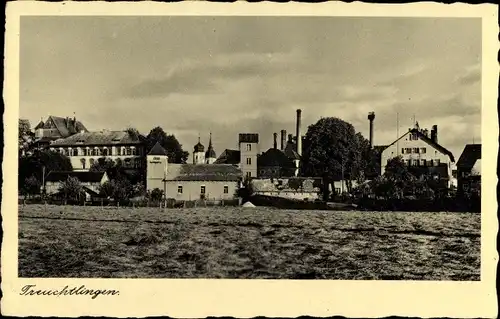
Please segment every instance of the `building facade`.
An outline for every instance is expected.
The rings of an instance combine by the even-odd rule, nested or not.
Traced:
[[[415,128],[409,130],[395,141],[389,145],[382,147],[381,155],[381,174],[384,174],[388,161],[398,156],[400,156],[408,167],[415,172],[432,172],[440,175],[441,178],[448,180],[448,184],[451,183],[452,173],[452,168],[455,161],[453,154],[438,143],[437,134],[437,126],[433,126],[430,137],[427,130],[423,130],[419,128],[417,123]]]
[[[158,143],[147,156],[147,181],[146,185],[148,192],[157,189],[163,190],[166,198],[181,201],[187,201],[203,199],[210,200],[227,200],[234,199],[242,181],[242,171],[234,165],[226,164],[178,164],[168,163],[168,157],[165,151]]]
[[[45,179],[45,191],[47,195],[54,195],[60,193],[60,188],[63,182],[67,181],[71,177],[78,179],[86,195],[86,200],[89,200],[93,197],[97,197],[100,191],[99,187],[109,180],[106,172],[85,172],[81,171],[63,172],[51,171],[53,172],[49,172]],[[42,186],[42,192],[44,187]]]
[[[41,120],[34,128],[34,142],[35,146],[40,148],[45,147],[51,144],[55,140],[67,138],[75,134],[82,132],[89,132],[86,128],[80,121],[76,120],[76,117],[71,118],[67,117],[66,118],[54,116],[50,116],[46,121]]]
[[[467,144],[464,149],[457,163],[457,191],[461,194],[472,189],[480,190],[481,180],[481,144]]]
[[[243,173],[244,178],[256,178],[258,175],[257,162],[257,158],[260,151],[259,148],[259,135],[255,133],[239,133],[239,138],[240,167]]]
[[[99,158],[105,158],[110,159],[127,168],[139,168],[142,162],[145,147],[139,136],[136,137],[134,133],[127,131],[110,131],[105,130],[98,132],[84,132],[78,133],[66,138],[59,139],[53,142],[49,146],[50,150],[57,151],[69,157],[74,170],[88,171]]]

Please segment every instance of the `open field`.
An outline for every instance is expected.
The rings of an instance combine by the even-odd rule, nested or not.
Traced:
[[[460,213],[349,212],[319,211],[292,211],[263,208],[234,208],[161,209],[143,208],[138,209],[28,205],[19,209],[19,277],[27,277],[178,278],[252,278],[295,279],[480,280],[480,214]]]

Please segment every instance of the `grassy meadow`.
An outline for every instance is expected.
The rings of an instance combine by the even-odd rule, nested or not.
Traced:
[[[29,205],[19,207],[19,277],[150,278],[259,278],[263,279],[424,280],[480,280],[480,214],[464,213],[353,212],[280,210],[260,207],[200,208],[193,209],[121,208]]]

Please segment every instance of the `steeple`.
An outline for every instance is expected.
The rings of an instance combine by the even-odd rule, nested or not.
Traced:
[[[212,141],[212,134],[210,131],[209,145],[206,153],[205,154],[206,164],[212,164],[216,159],[216,154],[213,148]]]
[[[205,161],[205,156],[204,147],[201,143],[200,138],[200,134],[198,137],[198,143],[194,146],[193,159],[193,164],[203,164]]]

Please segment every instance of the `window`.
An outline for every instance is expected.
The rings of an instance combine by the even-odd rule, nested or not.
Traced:
[[[131,148],[132,154],[132,155],[136,155],[136,148],[134,147]]]
[[[435,160],[435,165],[438,166],[440,165],[440,160],[438,159]]]
[[[115,148],[116,152],[116,155],[121,156],[121,147],[117,147]]]
[[[426,153],[426,148],[421,148],[421,153],[424,154]]]
[[[403,147],[401,150],[402,155],[403,154],[405,154],[405,149]]]
[[[335,188],[335,192],[338,194],[342,193],[341,192],[341,189],[339,188]]]
[[[206,192],[206,188],[203,184],[203,186],[201,186],[200,192],[201,194],[205,194]]]
[[[126,155],[132,155],[131,148],[130,147],[126,147]]]
[[[405,154],[411,154],[412,149],[410,148],[405,148]]]
[[[246,163],[247,161],[247,165],[251,165],[251,158],[247,158]]]
[[[229,193],[229,189],[227,185],[225,185],[224,188],[224,194],[228,194]]]
[[[108,150],[109,149],[105,148],[103,150],[103,156],[108,156]]]
[[[420,162],[421,166],[425,166],[426,165],[426,161],[424,160],[419,161],[421,162],[421,164]]]
[[[179,185],[178,188],[178,194],[182,194],[183,192],[183,186]]]
[[[249,178],[251,177],[251,172],[246,172],[246,177]]]
[[[82,169],[86,169],[86,159],[82,158],[80,161],[82,166]]]
[[[432,160],[429,161],[429,166],[434,166],[434,161]]]
[[[83,156],[88,156],[88,150],[89,149],[85,148],[83,150],[82,148],[83,154]]]
[[[414,153],[418,154],[420,149],[418,148],[414,148],[413,150],[413,154]]]
[[[94,164],[95,162],[95,160],[94,159],[90,159],[89,162],[91,168]]]
[[[74,149],[73,150],[73,156],[78,156],[79,151],[80,150],[76,148]]]
[[[411,165],[410,164],[410,160],[406,160],[404,161],[407,166]]]
[[[251,144],[247,144],[246,147],[246,151],[251,151],[252,147],[252,145]]]
[[[412,163],[413,161],[412,165],[414,166],[418,166],[419,165],[419,161],[417,160],[413,160]]]

